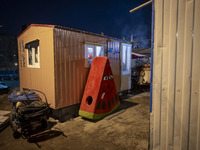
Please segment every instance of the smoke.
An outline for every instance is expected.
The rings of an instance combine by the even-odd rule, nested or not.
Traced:
[[[131,42],[141,41],[145,40],[150,39],[149,34],[150,30],[150,26],[149,28],[146,24],[135,24],[134,26],[126,25],[124,27],[121,34],[122,38]],[[150,47],[150,41],[144,41],[146,42],[134,43],[134,47]]]

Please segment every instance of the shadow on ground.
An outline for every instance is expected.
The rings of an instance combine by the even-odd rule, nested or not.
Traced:
[[[120,103],[120,105],[116,111],[116,112],[120,111],[124,109],[129,109],[127,108],[133,107],[139,104],[137,103],[131,102],[123,100],[121,100]]]
[[[98,120],[93,120],[82,117],[82,119],[87,121],[94,122],[94,123],[99,121],[103,119],[109,120],[114,117],[117,116],[122,113],[127,109],[131,107],[133,107],[137,105],[138,105],[138,103],[130,102],[131,101],[126,101],[126,99],[127,99],[133,96],[134,95],[126,95],[128,96],[121,97],[120,100],[120,104],[118,108],[107,116],[105,116],[105,117]]]
[[[51,139],[55,138],[62,135],[63,137],[67,138],[67,137],[61,129],[54,127],[57,123],[58,122],[52,121],[48,121],[47,128],[43,129],[39,128],[40,129],[31,132],[31,131],[27,134],[22,134],[22,137],[25,139],[27,139],[27,142],[36,144],[38,148],[41,148],[41,146],[37,143],[47,141]]]
[[[66,138],[68,137],[64,134],[64,132],[60,130],[47,130],[43,132],[40,132],[39,134],[32,136],[27,139],[27,142],[31,143],[35,143],[40,149],[42,147],[37,143],[42,142],[43,142],[57,137],[61,135]]]

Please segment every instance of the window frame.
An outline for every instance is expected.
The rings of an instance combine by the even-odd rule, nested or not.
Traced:
[[[132,49],[131,44],[122,43],[121,48],[122,52],[121,53],[121,69],[122,75],[131,74],[131,59]],[[126,70],[123,70],[123,63],[125,57],[125,63],[126,61],[125,66]],[[123,47],[125,47],[125,53],[123,48]],[[129,56],[128,54],[129,52]]]
[[[85,50],[85,66],[86,68],[90,68],[91,66],[90,62],[89,64],[88,55],[88,48],[93,48],[93,52],[92,57],[93,55],[91,62],[92,64],[92,59],[93,61],[94,57],[97,57],[104,56],[104,45],[93,44],[89,43],[85,43],[85,48],[84,46]],[[101,47],[100,53],[99,54],[101,55],[97,56],[97,48],[100,47]]]
[[[40,51],[39,40],[36,40],[32,41],[28,43],[27,42],[25,47],[27,51],[27,67],[30,68],[40,68]],[[30,49],[32,52],[31,56],[32,54],[32,65],[30,65],[29,57],[29,53]],[[38,59],[37,57],[38,60],[37,64],[35,60],[36,56],[36,53],[35,52],[37,47],[37,53],[38,51],[37,55],[38,53]],[[35,42],[38,42],[38,46],[37,44],[31,44]]]

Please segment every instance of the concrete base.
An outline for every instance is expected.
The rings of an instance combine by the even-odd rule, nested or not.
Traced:
[[[55,119],[59,120],[60,122],[64,122],[70,119],[70,118],[74,118],[78,116],[79,108],[80,108],[80,104],[77,104],[73,105],[59,109],[52,109],[52,117]]]

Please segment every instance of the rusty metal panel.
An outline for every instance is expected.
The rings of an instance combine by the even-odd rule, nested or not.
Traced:
[[[45,93],[47,97],[48,101],[51,105],[49,105],[53,108],[55,108],[55,95],[54,74],[54,66],[53,35],[53,26],[41,26],[32,25],[18,37],[18,47],[19,63],[20,85],[20,89],[27,88],[39,90]],[[40,64],[40,68],[28,68],[27,63],[28,62],[27,57],[27,53],[29,51],[25,48],[25,44],[35,40],[38,39],[39,41],[39,50]],[[41,97],[44,101],[45,100],[42,94]]]
[[[175,150],[182,150],[186,149],[195,150],[200,150],[200,98],[199,94],[200,90],[200,49],[199,51],[200,43],[200,0],[155,0],[155,12],[154,43],[153,80],[153,100],[152,111],[150,120],[151,144],[150,149]]]
[[[82,33],[75,32],[63,29],[55,28],[54,31],[54,46],[55,80],[55,102],[56,108],[60,108],[75,104],[80,103],[83,95],[84,89],[89,71],[89,68],[85,68],[85,61],[87,61],[85,57],[85,42],[89,42],[103,44],[105,53],[106,53],[108,39],[106,38],[96,36]],[[110,59],[113,72],[117,89],[119,89],[119,81],[120,76],[119,65],[119,59],[118,61],[114,54]],[[119,42],[112,42],[112,46],[117,52],[119,48]]]

